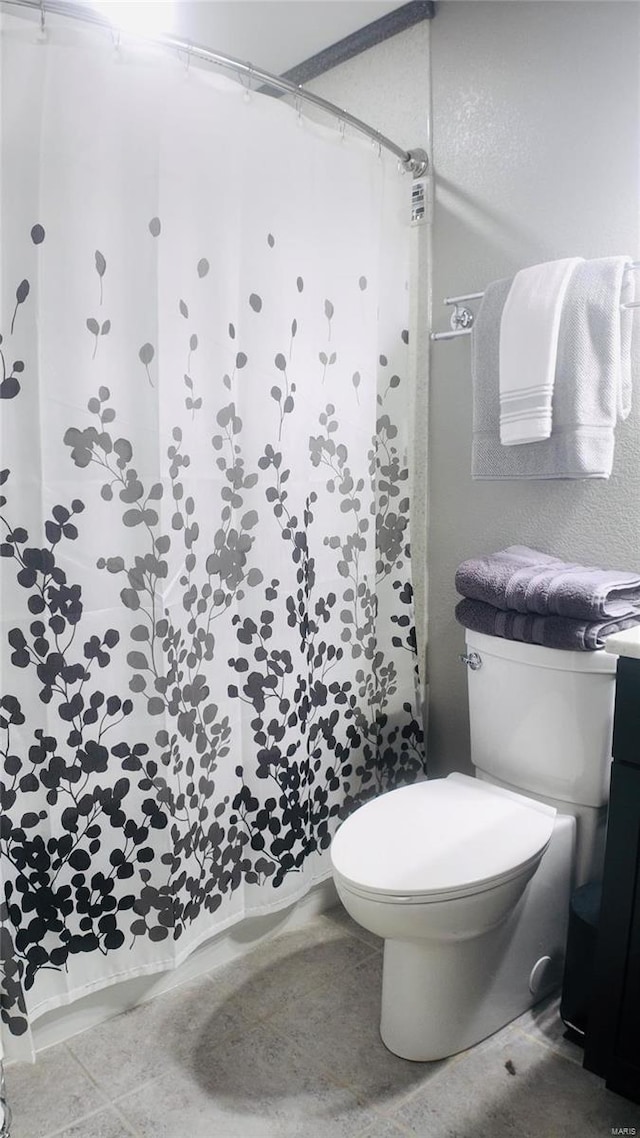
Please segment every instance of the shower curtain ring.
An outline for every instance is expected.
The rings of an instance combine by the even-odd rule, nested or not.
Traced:
[[[342,117],[339,121],[339,130],[341,141],[344,142],[346,137],[346,122]]]
[[[245,103],[250,103],[253,91],[252,85],[254,70],[253,66],[251,64],[247,64],[248,72],[243,78],[244,93],[243,96]]]
[[[297,117],[297,126],[303,126],[302,105],[302,97],[299,95],[297,95],[295,101],[295,105]]]
[[[44,2],[44,0],[40,0],[39,10],[40,8],[40,26],[39,31],[36,37],[36,42],[45,43],[48,41],[48,31],[46,25],[46,12]],[[1,1133],[0,1138],[2,1138]]]
[[[188,75],[190,70],[192,55],[192,46],[189,44],[187,44],[186,51],[186,55],[184,67],[185,67],[185,75]]]

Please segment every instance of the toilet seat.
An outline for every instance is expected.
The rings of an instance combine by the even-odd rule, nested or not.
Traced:
[[[551,838],[556,814],[554,807],[465,775],[453,774],[446,778],[427,781],[392,791],[368,802],[349,817],[335,835],[330,851],[335,877],[352,892],[388,903],[423,903],[452,900],[484,892],[528,872],[538,861]]]

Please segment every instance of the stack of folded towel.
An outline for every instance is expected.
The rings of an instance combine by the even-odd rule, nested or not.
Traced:
[[[470,559],[459,565],[455,579],[456,589],[463,597],[454,612],[459,623],[473,631],[552,648],[588,651],[602,648],[606,637],[640,622],[640,575],[565,562],[525,546],[512,546],[491,555]]]

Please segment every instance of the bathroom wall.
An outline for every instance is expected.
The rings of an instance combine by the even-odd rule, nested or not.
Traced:
[[[640,125],[639,121],[640,5],[635,2],[480,2],[441,4],[432,28],[433,150],[437,177],[433,264],[434,323],[446,327],[442,296],[482,290],[486,282],[538,261],[577,254],[587,257],[624,253],[640,258]],[[471,406],[468,339],[432,345],[430,457],[429,602],[430,753],[432,773],[463,767],[468,758],[465,669],[456,661],[464,638],[453,617],[455,566],[465,557],[519,542],[587,562],[640,570],[640,358],[635,361],[635,406],[630,419],[619,428],[613,475],[609,481],[475,482],[470,481]]]
[[[640,260],[640,3],[627,2],[444,0],[431,24],[432,154],[437,188],[433,230],[433,319],[435,328],[448,327],[448,312],[440,304],[443,296],[482,290],[487,282],[538,261],[577,254],[587,257],[627,252]],[[640,570],[640,334],[635,345],[636,396],[632,417],[618,429],[614,473],[609,481],[473,483],[470,477],[471,423],[470,344],[466,338],[432,344],[429,383],[428,600],[429,760],[432,775],[469,767],[465,671],[456,659],[463,646],[463,633],[454,620],[454,567],[465,557],[519,542],[589,562]],[[421,120],[425,61],[416,59],[410,48],[425,50],[411,32],[360,57],[350,90],[346,66],[324,77],[323,92],[332,99],[338,91],[347,107],[357,98],[360,114],[412,145],[401,124]],[[396,105],[399,91],[407,101],[407,120]],[[423,263],[421,285],[424,299],[428,269]],[[414,533],[414,548],[423,550],[421,533]],[[429,320],[428,306],[423,302],[421,326]],[[419,373],[426,374],[425,360],[419,360]]]

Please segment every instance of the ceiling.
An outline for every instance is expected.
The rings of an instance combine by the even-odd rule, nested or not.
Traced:
[[[197,44],[235,57],[276,74],[281,74],[354,32],[403,5],[385,0],[157,0],[89,0],[91,5],[114,22],[133,31],[153,33],[168,32]]]

